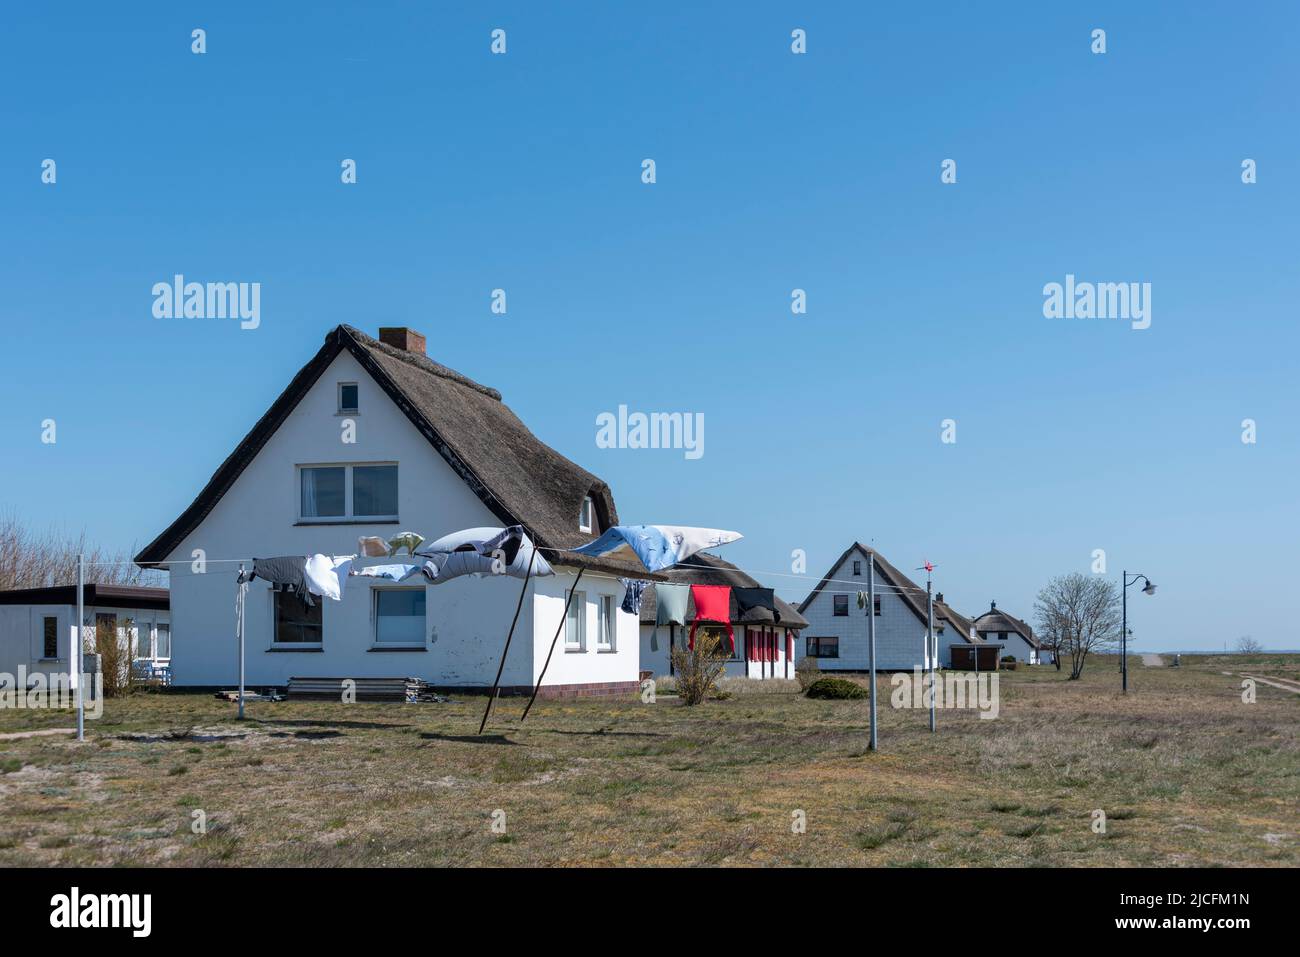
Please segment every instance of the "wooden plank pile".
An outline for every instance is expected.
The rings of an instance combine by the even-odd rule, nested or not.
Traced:
[[[355,684],[355,700],[377,702],[405,702],[418,700],[427,690],[426,683],[420,679],[408,677],[350,678]],[[288,685],[288,697],[294,700],[343,700],[345,678],[329,677],[290,677]]]

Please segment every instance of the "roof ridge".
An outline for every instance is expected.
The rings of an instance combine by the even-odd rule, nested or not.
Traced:
[[[406,363],[426,373],[440,377],[472,389],[498,401],[502,401],[502,395],[497,389],[481,384],[459,372],[433,360],[427,356],[397,348],[372,337],[349,324],[341,324],[330,332],[328,338],[341,332],[352,338],[359,346],[380,351],[390,357]]]

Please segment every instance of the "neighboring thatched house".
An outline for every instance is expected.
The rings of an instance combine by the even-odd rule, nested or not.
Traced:
[[[802,646],[795,658],[816,657],[822,671],[865,671],[869,666],[868,628],[867,615],[871,609],[858,608],[857,593],[867,591],[871,551],[856,541],[840,556],[798,609],[809,621]],[[876,582],[876,665],[879,670],[905,670],[928,667],[926,591],[876,552],[875,556]],[[934,624],[938,647],[938,666],[950,666],[950,645],[979,642],[973,624],[946,604],[940,592],[934,596]]]
[[[181,515],[135,558],[143,566],[170,569],[175,683],[183,685],[228,685],[237,679],[234,635],[236,566],[219,560],[258,557],[355,554],[359,535],[390,537],[408,529],[432,540],[459,529],[523,524],[558,574],[530,581],[502,679],[506,691],[530,691],[542,667],[579,565],[589,569],[544,680],[543,694],[625,692],[637,688],[639,639],[636,617],[619,611],[621,574],[646,578],[644,571],[617,560],[594,560],[568,552],[619,520],[609,485],[539,441],[502,401],[500,394],[426,358],[424,336],[404,328],[380,329],[380,341],[343,324],[335,329]],[[412,676],[442,687],[490,687],[522,586],[518,579],[461,578],[437,585],[352,577],[340,601],[317,601],[313,608],[255,578],[246,607],[247,680],[250,685],[284,685],[291,676],[370,677]],[[366,559],[368,565],[397,559]]]
[[[791,655],[798,643],[798,631],[807,626],[807,620],[785,601],[775,596],[776,615],[767,609],[753,608],[741,614],[734,593],[729,607],[736,646],[725,666],[725,675],[751,678],[794,677],[794,660]],[[669,647],[685,648],[691,620],[695,620],[695,604],[693,599],[688,602],[688,622],[686,626],[659,625],[657,642],[654,637],[657,602],[654,585],[646,587],[640,610],[641,668],[659,675],[672,674]],[[700,552],[674,568],[660,574],[674,584],[726,585],[735,588],[756,588],[760,583],[734,565],[713,555]],[[720,627],[708,622],[700,622],[700,629]]]
[[[999,609],[993,600],[989,610],[975,619],[975,628],[980,640],[1001,645],[1003,657],[1013,657],[1018,661],[1034,664],[1041,663],[1043,656],[1042,644],[1034,637],[1032,629],[1027,623]]]

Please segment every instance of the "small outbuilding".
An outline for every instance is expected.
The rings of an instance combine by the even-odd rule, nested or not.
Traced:
[[[0,591],[0,673],[16,677],[21,671],[29,678],[37,674],[51,675],[70,674],[74,667],[78,588],[74,585],[57,586]],[[151,671],[166,669],[172,656],[169,589],[154,587],[85,584],[83,597],[85,617],[83,625],[89,651],[101,634],[115,634],[122,645],[129,646],[135,664]]]

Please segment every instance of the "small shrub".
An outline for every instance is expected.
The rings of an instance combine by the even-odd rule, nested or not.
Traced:
[[[723,673],[728,655],[721,648],[721,636],[715,631],[711,629],[697,633],[694,650],[683,648],[676,648],[671,651],[678,695],[687,706],[697,705],[718,694],[717,682]]]
[[[822,677],[813,682],[806,691],[806,696],[810,698],[842,700],[865,699],[869,697],[867,690],[856,683],[847,679],[836,677]]]
[[[816,658],[804,656],[795,666],[795,676],[799,684],[801,691],[805,692],[820,676],[819,662]]]

